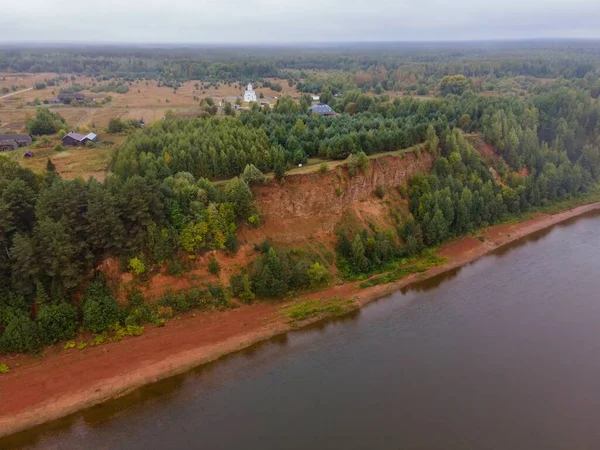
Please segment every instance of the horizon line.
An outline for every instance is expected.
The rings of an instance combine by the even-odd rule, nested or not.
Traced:
[[[368,45],[385,44],[465,44],[488,43],[516,43],[539,42],[600,42],[600,37],[540,37],[538,38],[500,38],[428,40],[367,40],[345,41],[305,41],[271,42],[264,41],[248,42],[240,42],[236,41],[228,42],[202,42],[198,41],[192,42],[163,42],[159,41],[151,42],[123,41],[85,41],[51,40],[40,41],[28,40],[0,41],[0,47],[14,46],[45,47],[54,45],[87,46],[137,46],[150,47],[154,46],[185,47],[251,47],[255,46],[264,47],[335,46]]]

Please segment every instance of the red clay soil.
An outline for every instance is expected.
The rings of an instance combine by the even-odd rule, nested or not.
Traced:
[[[283,304],[259,303],[227,311],[187,315],[179,320],[171,320],[163,329],[149,326],[142,336],[115,343],[82,349],[61,350],[58,346],[48,350],[47,355],[41,358],[23,355],[2,359],[10,368],[10,373],[0,375],[0,398],[2,402],[0,413],[0,437],[67,415],[76,411],[124,394],[138,387],[188,370],[194,367],[292,329],[292,325],[278,311]],[[466,264],[501,246],[547,227],[590,211],[600,210],[600,203],[594,203],[553,215],[542,215],[521,223],[492,227],[482,234],[483,240],[467,237],[447,244],[439,252],[449,259],[444,265],[435,267],[424,273],[412,275],[395,283],[360,290],[357,283],[348,283],[304,296],[300,299],[342,297],[356,299],[359,307],[419,280],[425,279]]]

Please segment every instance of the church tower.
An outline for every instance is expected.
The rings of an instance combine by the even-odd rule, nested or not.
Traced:
[[[244,94],[244,101],[247,102],[256,102],[257,100],[256,94],[251,83],[249,83]]]

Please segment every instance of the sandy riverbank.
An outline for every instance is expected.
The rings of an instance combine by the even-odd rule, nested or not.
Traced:
[[[53,420],[124,394],[136,388],[180,373],[279,334],[296,329],[278,310],[285,304],[261,303],[228,311],[194,315],[190,314],[180,320],[170,321],[165,328],[149,328],[141,337],[82,350],[58,351],[58,347],[49,351],[43,359],[24,355],[6,359],[12,369],[8,374],[0,375],[0,398],[2,402],[0,413],[0,437],[5,436]],[[467,237],[448,243],[439,252],[448,259],[445,264],[387,285],[380,285],[361,290],[356,283],[348,283],[302,297],[309,298],[354,297],[360,307],[374,300],[388,295],[412,283],[438,275],[469,263],[500,247],[548,227],[588,212],[600,210],[600,202],[582,206],[553,215],[542,214],[533,219],[518,223],[491,227],[482,233],[483,241],[473,237]]]

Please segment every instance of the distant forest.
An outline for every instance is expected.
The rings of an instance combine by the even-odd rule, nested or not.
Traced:
[[[492,75],[496,77],[529,76],[548,78],[582,78],[600,64],[600,47],[596,41],[528,41],[511,43],[402,44],[382,43],[311,47],[190,47],[186,48],[168,47],[159,48],[114,46],[47,47],[37,48],[0,46],[0,71],[76,73],[89,75],[133,78],[160,78],[177,81],[196,79],[230,82],[248,79],[273,77],[288,78],[304,71],[337,71],[352,73],[374,70],[387,72],[391,82],[395,71],[421,73],[426,77],[440,78],[447,75],[461,74],[471,77]]]

